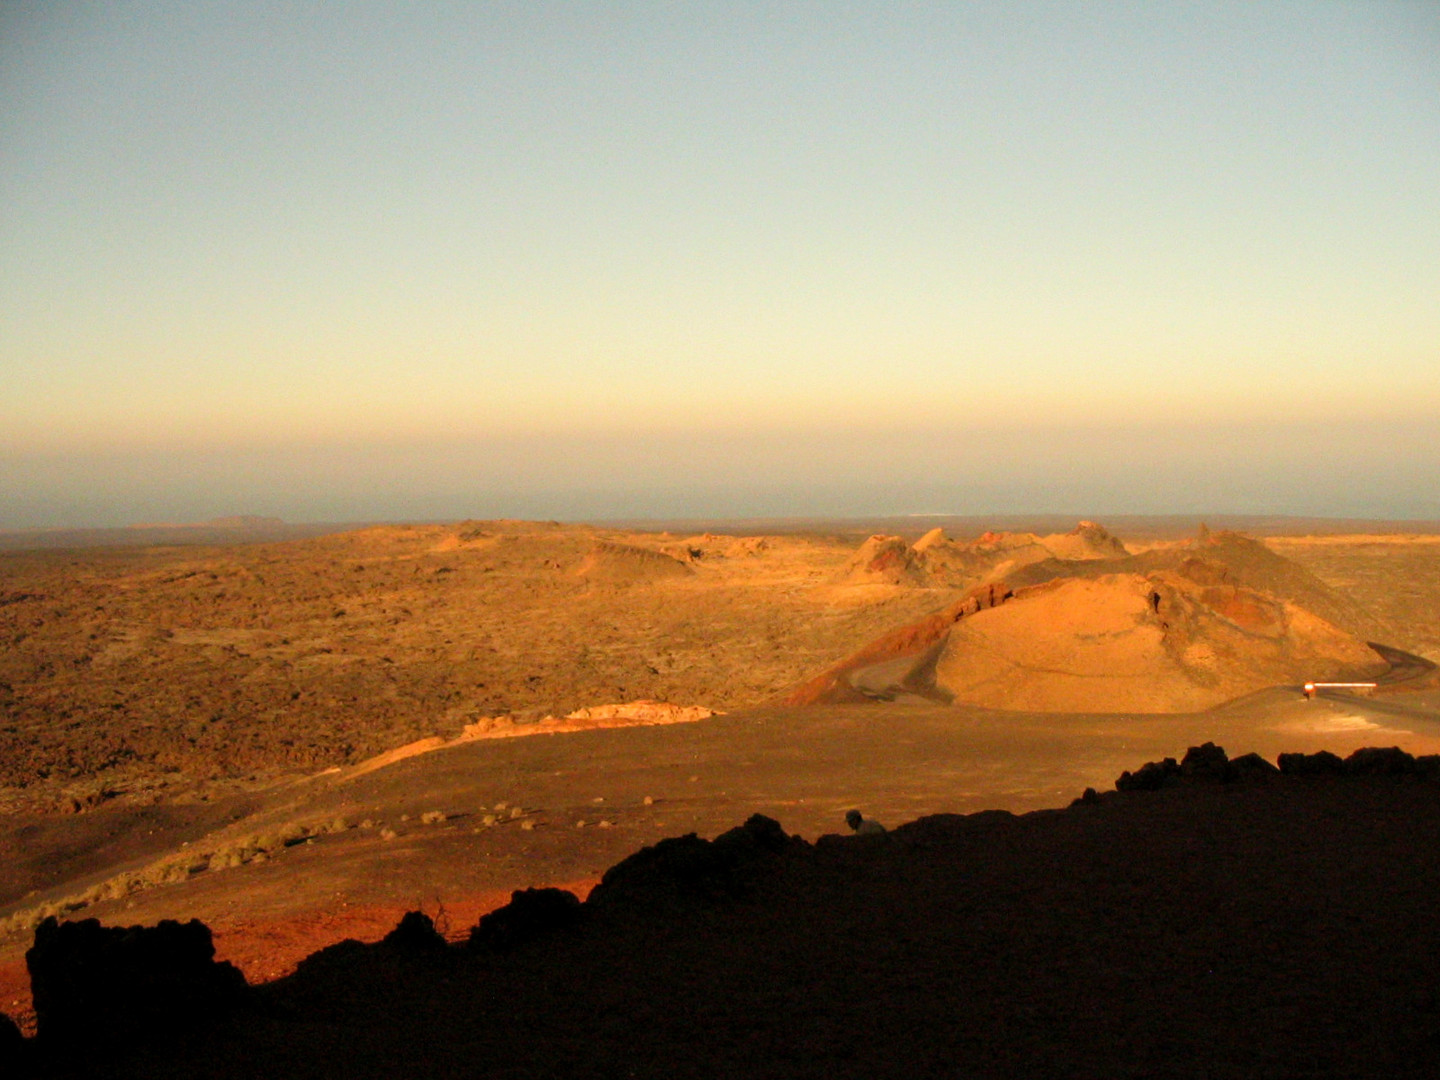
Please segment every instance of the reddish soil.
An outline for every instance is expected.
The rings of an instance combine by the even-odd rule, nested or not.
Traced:
[[[345,939],[376,942],[392,929],[409,908],[405,905],[353,905],[340,900],[334,908],[279,919],[223,921],[212,927],[217,959],[233,962],[253,985],[290,975],[300,961],[313,953]],[[510,902],[512,890],[496,890],[476,895],[451,898],[438,905],[420,906],[434,919],[438,929],[453,941],[462,941],[481,916]],[[584,898],[600,879],[591,878],[555,884]]]
[[[373,943],[392,930],[409,908],[402,904],[352,904],[340,898],[333,907],[268,919],[219,919],[211,925],[217,960],[229,961],[239,968],[253,986],[292,974],[300,961],[321,949],[347,939]],[[511,890],[493,890],[475,895],[449,898],[427,910],[439,929],[454,941],[462,941],[481,916],[510,902]],[[13,956],[0,962],[0,1009],[14,1019],[28,1036],[34,1034],[34,1015],[31,1002],[29,974],[24,959]],[[555,884],[584,898],[599,881],[598,876]]]

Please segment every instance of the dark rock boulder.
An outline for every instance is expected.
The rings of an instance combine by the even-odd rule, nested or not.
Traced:
[[[1322,750],[1314,754],[1288,753],[1279,755],[1278,764],[1281,774],[1291,776],[1343,775],[1346,771],[1344,763],[1339,757],[1327,751]]]
[[[9,1016],[0,1011],[0,1077],[20,1077],[28,1074],[27,1045],[19,1028]]]
[[[1268,778],[1280,775],[1280,770],[1273,764],[1258,754],[1252,752],[1232,760],[1230,764],[1232,779],[1243,781]]]
[[[1189,748],[1179,766],[1180,775],[1186,780],[1195,780],[1223,782],[1234,777],[1225,750],[1212,742],[1207,742],[1200,746]]]
[[[1136,773],[1124,772],[1116,782],[1117,791],[1152,790],[1184,784],[1227,783],[1261,780],[1279,775],[1282,770],[1253,752],[1230,761],[1222,747],[1208,742],[1197,747],[1191,747],[1179,763],[1172,758],[1145,764]],[[1306,755],[1282,755],[1282,758],[1304,758]],[[1338,766],[1340,760],[1328,754]]]
[[[1133,774],[1128,770],[1124,771],[1114,784],[1119,791],[1146,791],[1157,790],[1165,786],[1173,786],[1179,783],[1180,771],[1179,765],[1174,758],[1167,757],[1160,762],[1148,762]]]
[[[97,919],[61,923],[51,916],[37,928],[33,945],[26,954],[37,1021],[37,1040],[43,1048],[82,1056],[186,1033],[206,1022],[223,1018],[244,1002],[248,988],[242,973],[228,962],[216,962],[210,929],[197,919],[184,923],[166,919],[153,927],[103,927]]]
[[[302,977],[320,977],[349,969],[364,962],[374,948],[372,944],[366,944],[352,938],[348,938],[321,949],[301,960],[297,966],[297,974]]]
[[[448,947],[446,940],[436,928],[433,919],[421,911],[409,911],[404,914],[397,926],[382,939],[381,945],[394,950],[414,954],[433,953],[443,951]]]
[[[1006,810],[987,810],[966,815],[945,813],[930,815],[899,825],[888,834],[891,840],[913,849],[950,845],[958,837],[971,837],[991,835],[1013,828],[1020,818]],[[815,850],[831,853],[857,850],[853,836],[828,835],[816,839]]]
[[[1414,775],[1417,771],[1416,762],[1413,756],[1397,747],[1384,748],[1376,747],[1366,747],[1355,750],[1344,762],[1345,771],[1351,775]]]
[[[579,898],[569,891],[553,888],[529,888],[513,891],[510,904],[482,916],[471,930],[468,945],[473,950],[503,952],[535,939],[577,924],[584,918],[585,910]]]
[[[777,821],[756,813],[743,824],[708,842],[691,833],[646,847],[608,870],[587,899],[587,907],[600,912],[620,907],[668,908],[743,896],[757,880],[777,872],[786,860],[811,849],[800,837],[787,836]]]

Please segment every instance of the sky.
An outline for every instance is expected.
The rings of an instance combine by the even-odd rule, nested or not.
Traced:
[[[1249,513],[1440,519],[1440,4],[1426,2],[1002,3],[0,3],[0,529],[189,520],[243,513],[307,520],[809,516],[926,513]]]

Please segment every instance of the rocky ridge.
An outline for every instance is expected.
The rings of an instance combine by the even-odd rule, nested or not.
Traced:
[[[1440,827],[1440,759],[1373,747],[1344,758],[1282,754],[1277,764],[1207,745],[1121,775],[1113,792],[1087,791],[1066,810],[931,816],[871,837],[824,837],[811,845],[760,815],[716,838],[678,837],[640,850],[611,869],[586,901],[559,890],[522,890],[453,945],[418,911],[376,945],[347,942],[316,954],[290,979],[246,989],[210,957],[200,924],[128,930],[46,922],[30,955],[41,1033],[28,1042],[0,1023],[0,1047],[12,1075],[60,1076],[84,1072],[100,1060],[113,1076],[386,1075],[422,1068],[431,1075],[584,1076],[907,1076],[930,1074],[1115,1076],[1427,1076],[1440,1010],[1433,977],[1440,946],[1429,902],[1440,882],[1440,850],[1418,839]]]

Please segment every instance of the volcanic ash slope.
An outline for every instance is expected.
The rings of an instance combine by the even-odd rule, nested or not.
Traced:
[[[641,584],[668,579],[691,576],[694,572],[688,565],[664,553],[631,545],[599,540],[574,571],[576,576],[592,581],[615,585]]]
[[[1176,572],[1119,573],[1090,578],[1066,577],[1018,591],[1009,601],[955,622],[935,663],[934,687],[958,703],[1022,711],[1185,712],[1208,708],[1264,687],[1316,678],[1370,679],[1387,669],[1385,662],[1359,639],[1289,601],[1229,583],[1206,584]]]

